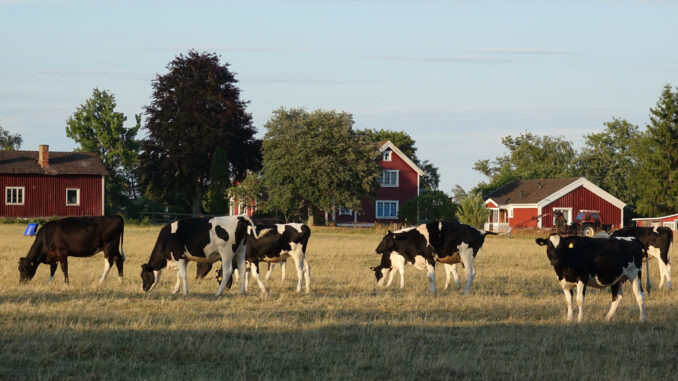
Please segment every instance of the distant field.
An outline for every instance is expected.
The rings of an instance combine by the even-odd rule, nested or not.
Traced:
[[[477,275],[470,294],[463,297],[457,288],[445,292],[443,267],[436,269],[438,294],[430,297],[425,273],[407,267],[405,290],[376,288],[373,273],[368,267],[376,265],[380,258],[372,253],[382,235],[338,230],[313,233],[307,253],[312,269],[312,290],[310,294],[295,294],[296,272],[288,265],[288,280],[281,282],[279,268],[267,285],[271,296],[262,298],[255,284],[244,297],[233,289],[216,299],[216,280],[194,281],[195,264],[189,265],[189,296],[170,295],[176,271],[164,271],[161,284],[148,295],[140,293],[140,265],[147,261],[160,227],[127,227],[123,243],[127,257],[124,283],[119,284],[115,268],[103,286],[96,286],[103,269],[103,254],[90,258],[69,260],[70,286],[65,286],[60,268],[51,285],[45,285],[50,270],[42,264],[30,285],[18,284],[17,258],[25,256],[33,240],[22,236],[24,225],[0,225],[0,380],[35,379],[184,379],[188,380],[267,379],[424,379],[675,379],[678,366],[678,291],[654,290],[646,299],[647,323],[638,323],[638,310],[629,285],[624,285],[624,298],[612,323],[602,321],[610,303],[610,292],[588,289],[584,324],[565,324],[565,301],[543,249],[531,238],[489,237],[476,261]],[[651,277],[658,286],[657,265],[651,261]]]

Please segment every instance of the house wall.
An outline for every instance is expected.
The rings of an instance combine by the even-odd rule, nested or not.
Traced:
[[[537,207],[533,208],[513,208],[513,218],[509,218],[509,226],[514,227],[518,227],[522,228],[537,227],[538,225],[538,220],[532,218],[537,216]]]
[[[542,228],[553,228],[553,220],[552,216],[553,208],[564,207],[571,207],[573,211],[573,219],[580,209],[599,210],[601,217],[601,223],[613,225],[619,228],[622,224],[621,217],[622,210],[613,205],[582,186],[567,194],[555,201],[542,208],[542,213],[548,213],[550,214],[542,219]]]
[[[102,176],[54,176],[32,175],[0,175],[0,191],[2,195],[0,202],[0,217],[22,217],[27,218],[60,216],[101,216],[103,211],[102,198]],[[19,186],[24,187],[24,205],[6,205],[5,186]],[[80,188],[80,206],[66,206],[66,188]]]

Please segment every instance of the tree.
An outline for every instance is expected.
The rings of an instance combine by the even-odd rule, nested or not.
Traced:
[[[457,217],[461,223],[476,227],[477,228],[482,228],[488,217],[490,212],[484,205],[484,199],[480,193],[473,193],[468,197],[461,201],[456,213]]]
[[[468,193],[459,185],[455,183],[455,187],[451,190],[452,196],[452,201],[457,205],[461,203],[461,201],[469,197]]]
[[[23,141],[21,135],[17,134],[12,134],[1,126],[0,127],[0,149],[7,150],[17,150],[20,148]]]
[[[217,215],[225,215],[228,209],[228,198],[227,190],[230,184],[230,175],[228,159],[226,151],[217,147],[212,157],[212,161],[210,170],[209,185],[207,196],[207,209],[210,214]]]
[[[145,108],[147,137],[141,141],[140,170],[142,183],[149,196],[167,203],[182,204],[191,209],[194,216],[199,214],[203,199],[210,183],[210,165],[217,146],[228,152],[228,159],[232,178],[239,180],[244,178],[248,170],[258,170],[260,166],[260,142],[253,137],[256,131],[252,124],[252,117],[246,110],[247,102],[241,100],[234,74],[230,72],[226,63],[222,64],[215,54],[189,51],[187,55],[180,54],[167,65],[168,74],[158,75],[153,82],[153,92],[151,105]]]
[[[297,210],[308,206],[309,224],[313,223],[312,212],[313,208],[327,211],[334,207],[342,207],[358,211],[362,210],[361,201],[366,197],[374,197],[376,192],[381,171],[377,161],[379,149],[353,130],[354,121],[350,114],[343,112],[317,110],[310,113],[299,108],[289,110],[282,108],[274,111],[272,118],[264,125],[267,131],[262,142],[263,164],[262,173],[266,188],[269,192],[268,207],[289,216],[294,216]]]
[[[398,210],[398,217],[406,223],[411,225],[439,220],[456,220],[455,213],[456,206],[444,192],[439,190],[432,190],[423,193],[406,203]]]
[[[268,197],[264,184],[262,176],[258,173],[254,172],[250,172],[244,180],[238,184],[231,187],[227,191],[230,198],[234,198],[240,203],[247,205],[253,205],[255,202],[258,211],[267,211],[269,208],[266,201]]]
[[[650,109],[650,122],[646,127],[646,131],[641,134],[640,138],[634,141],[633,150],[638,162],[638,170],[634,172],[631,180],[634,188],[638,195],[637,210],[641,215],[654,216],[675,213],[678,209],[678,88],[675,93],[667,83],[655,107]]]
[[[516,179],[560,178],[572,176],[572,164],[576,154],[571,142],[565,140],[559,137],[540,136],[527,132],[515,138],[510,135],[502,138],[502,143],[508,150],[509,154],[498,157],[492,162],[487,159],[477,161],[474,165],[474,169],[482,173],[490,178],[489,183],[480,183],[474,190],[486,194]]]
[[[633,207],[637,197],[628,181],[628,175],[636,172],[634,157],[630,149],[631,143],[639,138],[638,128],[625,120],[616,118],[609,122],[605,122],[605,130],[600,133],[585,135],[585,145],[575,160],[574,165],[576,175],[584,177],[626,203],[629,207]]]
[[[114,95],[108,91],[95,88],[91,97],[78,107],[66,122],[66,135],[75,141],[79,146],[76,150],[84,152],[93,152],[98,154],[109,174],[105,182],[106,212],[119,212],[125,207],[129,200],[137,197],[135,170],[138,164],[139,142],[135,139],[141,123],[141,115],[136,115],[136,126],[127,128],[123,126],[127,119],[122,113],[114,111],[117,105]]]

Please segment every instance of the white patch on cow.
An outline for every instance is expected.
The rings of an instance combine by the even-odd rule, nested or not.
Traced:
[[[553,246],[557,248],[560,242],[561,237],[558,235],[553,235],[549,237],[549,240],[552,242]]]
[[[302,231],[302,226],[304,226],[300,223],[291,223],[287,224],[276,224],[279,234],[283,234],[286,226],[289,226],[293,228],[298,232],[301,233]]]
[[[653,231],[656,235],[658,232],[658,228],[656,225],[653,229]]]
[[[438,228],[440,232],[441,230],[442,232],[442,222],[439,222]]]
[[[416,269],[421,270],[426,270],[427,268],[427,262],[425,258],[422,256],[419,255],[415,256],[413,265]]]
[[[111,266],[109,262],[108,258],[104,258],[104,271],[101,278],[100,279],[99,284],[103,283],[109,274],[110,270],[111,270]]]
[[[401,233],[410,231],[416,228],[415,226],[411,226],[411,227],[402,228],[398,230],[394,231],[394,233]]]
[[[426,240],[428,246],[431,246],[429,237],[429,233],[427,228],[426,225],[421,225],[415,229],[419,232],[419,233],[423,235]]]
[[[177,232],[178,228],[178,221],[174,221],[171,225],[171,233],[174,234]]]
[[[661,262],[660,253],[661,255],[661,250],[658,248],[654,246],[651,245],[648,247],[647,254],[656,258],[660,260]]]
[[[467,243],[463,242],[457,246],[460,254],[461,260],[465,270],[467,279],[465,287],[463,294],[467,294],[470,290],[473,280],[475,276],[474,261],[474,255],[473,248]]]
[[[621,240],[630,241],[628,242],[635,240],[635,237],[615,237],[616,239]]]

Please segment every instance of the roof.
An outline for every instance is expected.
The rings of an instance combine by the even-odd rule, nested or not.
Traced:
[[[406,155],[399,149],[389,140],[383,141],[378,142],[380,152],[384,152],[385,150],[390,149],[394,152],[420,176],[422,176],[426,173],[418,166]]]
[[[675,217],[678,218],[678,214],[671,214],[673,215],[669,215],[658,217],[654,217],[638,218],[634,218],[631,220],[635,221],[654,220],[663,220],[663,219]]]
[[[49,166],[45,168],[40,167],[38,163],[38,151],[14,151],[0,150],[0,174],[28,174],[54,176],[63,175],[106,175],[109,173],[96,153],[78,152],[61,152],[49,151]]]
[[[626,204],[589,181],[582,177],[578,178],[546,179],[514,180],[514,181],[493,192],[487,196],[485,203],[493,202],[499,206],[511,204],[529,204],[540,208],[551,203],[578,188],[583,187],[615,206],[622,209]]]

